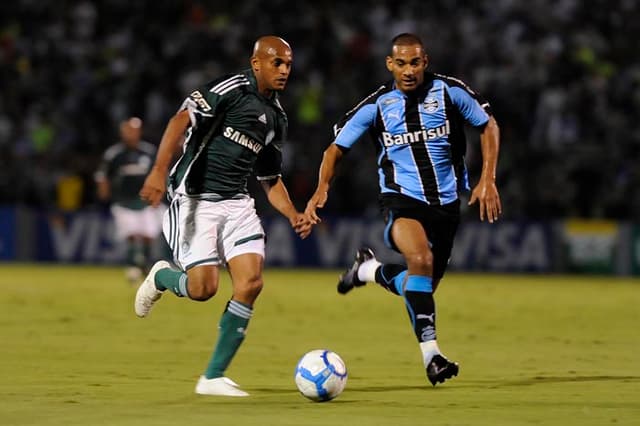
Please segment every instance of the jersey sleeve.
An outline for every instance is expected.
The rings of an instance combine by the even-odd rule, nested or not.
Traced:
[[[477,93],[472,90],[464,83],[458,80],[453,80],[454,84],[449,86],[448,91],[451,99],[453,103],[458,109],[467,122],[474,127],[483,127],[489,120],[489,118],[492,114],[490,104]]]
[[[287,137],[288,124],[286,116],[283,112],[277,121],[274,131],[274,136],[272,140],[268,142],[258,155],[254,168],[254,172],[257,180],[268,180],[273,179],[282,175],[282,150],[283,144]]]
[[[364,105],[357,110],[352,116],[339,123],[334,126],[335,138],[334,143],[339,146],[348,149],[352,147],[360,138],[373,124],[375,119],[377,108],[375,103]]]
[[[228,75],[213,81],[204,85],[190,93],[184,101],[178,111],[187,110],[189,114],[192,126],[196,126],[201,123],[211,120],[217,115],[223,112],[233,97],[237,96],[237,89],[243,86],[250,84],[248,79],[244,75],[241,74],[237,75]]]
[[[376,101],[379,97],[390,90],[391,84],[384,84],[363,99],[353,108],[349,111],[333,126],[334,136],[334,143],[343,148],[350,149],[359,139],[375,122],[377,111]]]
[[[282,145],[275,143],[271,143],[264,147],[264,149],[260,152],[256,161],[254,171],[255,169],[256,180],[268,180],[273,179],[282,175]]]
[[[113,177],[114,167],[114,159],[117,153],[117,146],[112,146],[104,152],[101,160],[99,165],[94,174],[94,180],[97,181],[109,180]]]
[[[184,101],[179,109],[180,112],[184,110],[188,111],[192,126],[196,126],[201,123],[210,120],[214,117],[217,108],[219,108],[220,100],[213,96],[207,96],[202,87],[190,93]]]

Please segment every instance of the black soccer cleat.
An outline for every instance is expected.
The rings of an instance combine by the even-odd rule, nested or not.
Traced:
[[[346,294],[355,287],[364,286],[367,282],[359,281],[357,274],[358,270],[361,264],[368,260],[375,258],[374,252],[369,247],[363,247],[358,250],[353,265],[340,276],[337,288],[338,293],[342,294]]]
[[[432,385],[434,386],[438,383],[442,383],[446,380],[458,375],[459,369],[459,363],[451,362],[442,355],[434,355],[432,359],[429,363],[426,369],[427,376]]]

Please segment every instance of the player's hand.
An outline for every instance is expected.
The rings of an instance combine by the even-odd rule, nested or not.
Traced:
[[[321,222],[321,219],[318,215],[316,210],[319,208],[323,208],[328,198],[328,194],[327,191],[317,190],[313,195],[308,202],[305,210],[305,214],[309,217],[313,224],[317,224]]]
[[[166,173],[156,168],[152,168],[144,183],[142,188],[139,193],[140,197],[154,207],[159,205],[166,190]]]
[[[493,181],[489,181],[482,179],[473,190],[468,204],[471,205],[478,201],[479,207],[480,220],[484,221],[485,215],[490,224],[498,220],[498,216],[502,213],[502,207],[497,187]]]
[[[312,230],[314,223],[307,214],[303,213],[297,213],[294,217],[290,219],[291,225],[296,233],[303,239],[307,238],[310,234]]]

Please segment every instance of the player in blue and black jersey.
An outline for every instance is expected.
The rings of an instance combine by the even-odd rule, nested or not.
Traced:
[[[458,374],[459,364],[448,360],[441,352],[436,341],[435,304],[433,294],[445,272],[460,219],[460,193],[470,189],[464,158],[466,143],[464,129],[465,122],[480,130],[483,163],[481,177],[471,194],[469,204],[479,203],[481,220],[495,221],[501,213],[501,204],[495,180],[499,146],[499,130],[488,103],[459,79],[425,71],[429,61],[422,42],[416,35],[404,33],[394,38],[390,55],[386,59],[386,66],[394,77],[364,99],[334,126],[335,140],[324,152],[317,189],[308,203],[306,211],[313,220],[320,221],[316,210],[324,206],[327,200],[329,187],[340,159],[366,132],[376,146],[381,207],[386,224],[384,238],[386,244],[403,255],[407,265],[380,264],[370,249],[364,247],[357,252],[355,263],[339,278],[338,291],[343,294],[368,282],[376,282],[389,291],[403,297],[413,328],[421,349],[428,379],[434,385]]]

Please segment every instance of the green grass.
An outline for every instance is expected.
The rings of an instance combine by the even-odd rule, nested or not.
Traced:
[[[614,278],[449,274],[437,294],[439,346],[462,366],[459,377],[435,387],[428,384],[402,300],[371,284],[343,297],[335,292],[336,271],[305,271],[267,270],[264,287],[245,341],[227,374],[252,395],[248,398],[235,399],[197,396],[193,392],[196,380],[206,364],[216,337],[217,322],[230,293],[230,281],[224,276],[218,297],[204,304],[165,295],[147,319],[136,318],[131,307],[135,290],[124,283],[123,270],[115,268],[14,265],[0,265],[0,425],[428,425],[574,425],[640,424],[640,280]],[[293,379],[293,368],[304,351],[328,347],[343,356],[350,373],[345,393],[330,403],[307,402],[297,391]]]

